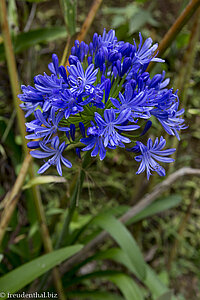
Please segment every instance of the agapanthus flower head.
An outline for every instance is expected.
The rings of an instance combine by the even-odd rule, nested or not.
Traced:
[[[57,54],[52,54],[52,61],[48,66],[51,74],[46,73],[34,77],[34,87],[22,85],[22,94],[18,95],[22,102],[21,106],[26,112],[26,117],[33,115],[33,119],[26,123],[27,131],[28,147],[35,150],[31,151],[31,155],[37,158],[45,159],[45,163],[37,172],[42,173],[48,169],[51,165],[55,165],[59,174],[62,175],[61,162],[67,167],[71,168],[71,163],[63,155],[64,151],[74,148],[76,154],[81,158],[81,152],[89,151],[92,157],[99,155],[100,160],[104,159],[108,150],[112,151],[117,148],[129,147],[140,165],[137,174],[146,170],[148,179],[154,170],[161,176],[165,175],[164,169],[156,162],[173,162],[172,158],[165,157],[173,153],[175,149],[162,150],[166,141],[161,137],[159,142],[157,137],[154,143],[149,138],[146,146],[140,141],[140,137],[146,135],[153,126],[152,119],[156,118],[169,135],[175,135],[179,140],[179,130],[186,128],[184,121],[181,116],[185,110],[179,110],[179,101],[177,92],[167,88],[170,79],[165,79],[165,72],[151,76],[146,70],[151,61],[162,62],[163,60],[156,57],[157,44],[153,44],[152,39],[148,38],[143,42],[142,35],[139,33],[139,46],[134,40],[133,44],[122,41],[118,41],[114,30],[104,31],[102,35],[95,33],[89,45],[84,42],[75,41],[69,60],[69,65],[66,70],[65,66],[60,66]],[[68,143],[72,146],[67,147]]]

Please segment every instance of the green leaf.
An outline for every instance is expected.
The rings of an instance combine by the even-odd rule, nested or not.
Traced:
[[[76,32],[76,18],[77,4],[77,0],[60,0],[61,5],[64,17],[65,22],[67,27],[67,30],[70,36],[73,36]]]
[[[105,213],[105,212],[116,216],[120,216],[124,213],[129,209],[129,206],[121,205],[119,205],[115,207],[111,207],[103,209],[100,213]],[[87,223],[82,225],[76,232],[73,232],[74,235],[71,244],[72,242],[72,244],[76,242],[84,231],[93,223],[95,223],[95,219],[99,216],[98,215],[94,217],[89,216],[91,217],[90,218]],[[93,229],[91,236],[94,238],[99,232],[99,229],[96,233],[96,235],[95,236],[95,232]],[[89,241],[85,240],[83,242],[84,244],[88,242]],[[71,223],[71,226],[74,230],[73,225],[75,224]],[[90,240],[90,238],[88,235],[88,240]]]
[[[107,292],[108,291],[73,291],[75,292],[70,292],[66,294],[71,297],[70,299],[77,297],[79,299],[102,300],[102,299],[107,300],[123,300],[123,298],[121,296]]]
[[[39,257],[15,269],[4,276],[0,278],[0,291],[14,293],[21,289],[28,284],[49,270],[62,262],[82,249],[82,245],[72,246],[63,248],[44,255]]]
[[[125,274],[115,274],[117,275],[110,276],[109,279],[111,281],[116,285],[117,285],[120,290],[124,296],[126,300],[143,300],[144,298],[142,293],[142,289],[138,287],[138,286],[132,279],[132,278]]]
[[[148,217],[152,216],[161,212],[169,209],[178,205],[179,205],[182,200],[182,199],[181,195],[176,194],[160,198],[154,202],[144,209],[139,213],[130,219],[126,224],[129,225],[133,223],[135,223]]]
[[[88,259],[88,261],[95,260],[101,260],[108,259],[113,260],[123,265],[135,275],[137,276],[137,272],[134,266],[131,262],[129,258],[123,250],[119,248],[112,248],[107,250],[98,252],[98,253]],[[145,278],[142,282],[148,287],[151,292],[154,299],[166,292],[169,291],[167,287],[162,283],[156,274],[148,264],[146,264],[146,273],[147,273]]]
[[[55,208],[53,207],[51,208],[46,211],[46,215],[49,216],[60,214],[64,212],[64,209],[59,208]]]
[[[148,287],[152,294],[153,299],[157,299],[156,298],[164,293],[168,292],[169,290],[160,280],[158,276],[151,267],[147,265],[147,275],[145,279],[144,284]]]
[[[66,179],[64,177],[54,176],[38,176],[28,181],[28,183],[23,186],[23,189],[27,189],[33,186],[38,185],[49,183],[61,183],[66,182]]]
[[[195,115],[200,115],[200,109],[196,108],[190,108],[189,110],[188,108],[188,113]]]
[[[167,292],[158,297],[156,300],[172,300],[173,292],[172,290],[171,290]]]
[[[96,260],[102,259],[100,260],[106,259],[110,259],[122,264],[123,265],[127,267],[131,272],[137,276],[137,272],[134,266],[131,262],[129,258],[123,250],[119,248],[113,248],[103,251],[101,251],[94,255],[91,259]]]
[[[18,53],[32,46],[34,46],[40,43],[47,42],[62,38],[66,38],[67,34],[66,28],[63,26],[54,26],[56,27],[38,28],[40,29],[30,30],[31,31],[21,33],[17,35],[13,38],[13,42],[14,52]],[[3,45],[0,45],[0,61],[4,60],[5,58],[5,54]]]
[[[65,287],[71,286],[89,279],[104,278],[109,280],[115,284],[118,287],[125,297],[126,300],[144,300],[143,296],[142,289],[138,287],[136,283],[127,275],[121,272],[119,272],[115,270],[107,270],[103,271],[98,271],[86,274],[82,276],[76,277],[65,284]]]
[[[37,222],[31,225],[29,230],[28,237],[29,239],[33,237],[38,230],[39,232],[39,223]]]
[[[112,27],[115,28],[116,28],[124,24],[126,20],[125,19],[123,15],[116,15],[113,19],[112,23]]]
[[[131,235],[130,233],[124,225],[113,216],[105,213],[106,214],[101,214],[96,217],[94,221],[96,225],[98,225],[109,233],[112,237],[120,246],[122,248],[129,258],[132,264],[134,265],[138,278],[143,279],[145,278],[146,274],[146,269],[144,260],[140,250],[134,239]]]
[[[130,19],[129,26],[129,35],[133,34],[134,33],[140,29],[140,28],[146,24],[149,16],[149,12],[148,11],[144,11],[142,10],[140,11],[134,15],[134,17]]]

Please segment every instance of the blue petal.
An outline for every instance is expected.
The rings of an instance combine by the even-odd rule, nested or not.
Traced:
[[[30,151],[31,156],[37,158],[41,159],[42,158],[46,158],[52,156],[52,153],[47,153],[37,150],[33,151]]]
[[[38,171],[37,173],[40,174],[44,173],[50,166],[50,165],[47,161]]]

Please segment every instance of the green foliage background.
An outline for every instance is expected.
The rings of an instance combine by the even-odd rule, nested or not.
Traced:
[[[56,291],[52,282],[47,287],[47,276],[42,275],[53,267],[66,260],[94,238],[104,229],[114,238],[108,239],[91,254],[88,259],[76,265],[62,276],[62,281],[66,298],[71,300],[82,299],[126,299],[130,300],[151,299],[163,300],[174,299],[184,299],[195,300],[200,298],[200,273],[199,269],[200,259],[200,211],[199,207],[200,179],[195,177],[187,177],[178,181],[154,203],[148,207],[130,221],[127,228],[116,219],[141,199],[144,194],[150,192],[162,179],[155,175],[148,183],[144,175],[135,176],[137,166],[130,153],[116,150],[108,153],[107,157],[102,163],[97,159],[86,169],[82,192],[69,229],[69,233],[62,241],[63,248],[46,255],[42,243],[35,207],[30,196],[30,186],[39,185],[48,225],[54,248],[62,227],[64,218],[68,211],[70,198],[82,163],[71,150],[70,154],[74,169],[64,171],[64,180],[57,179],[55,170],[51,169],[46,176],[39,176],[31,180],[27,174],[22,194],[8,227],[1,247],[0,284],[0,291],[12,292],[29,291],[33,288],[37,291]],[[41,0],[35,1],[9,0],[8,5],[8,18],[20,81],[24,84],[33,84],[33,77],[40,73],[46,72],[52,53],[56,53],[61,60],[67,37],[79,31],[87,15],[90,2],[83,0],[77,1],[55,1]],[[144,37],[151,36],[153,40],[159,42],[185,6],[188,1],[144,1],[118,1],[111,0],[103,2],[84,41],[89,43],[95,31],[101,34],[104,28],[116,30],[116,34],[119,39],[131,42],[133,38],[137,41],[139,30]],[[3,201],[5,195],[13,186],[23,161],[22,148],[22,139],[17,128],[17,123],[5,58],[3,40],[0,35],[0,134],[1,138],[0,151],[0,196]],[[200,42],[195,43],[196,56],[190,79],[184,85],[184,90],[179,90],[180,102],[184,99],[186,125],[190,127],[182,133],[175,164],[168,170],[168,174],[183,166],[200,167],[200,125],[199,93],[200,87],[199,55]],[[164,69],[171,80],[170,86],[177,86],[183,64],[183,56],[188,46],[192,25],[191,19],[164,54],[165,63],[154,68],[151,75]],[[153,123],[152,136],[166,135]],[[176,256],[171,260],[173,246],[176,248]],[[38,170],[39,162],[34,161],[34,169]],[[4,207],[4,202],[0,202],[1,213]],[[173,139],[169,138],[168,145],[173,144]]]

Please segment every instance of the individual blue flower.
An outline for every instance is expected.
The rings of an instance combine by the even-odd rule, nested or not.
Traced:
[[[142,132],[140,135],[141,136],[145,135],[150,128],[151,128],[152,124],[152,123],[149,119],[146,123]]]
[[[79,122],[79,125],[80,131],[84,139],[86,137],[85,132],[85,127],[83,123],[81,122]]]
[[[105,53],[104,49],[101,49],[101,47],[95,55],[95,67],[97,67],[101,70],[100,71],[104,73],[105,67],[105,62],[107,58],[107,53]]]
[[[57,92],[62,90],[68,87],[68,82],[67,77],[66,70],[63,65],[59,67],[59,62],[58,58],[56,54],[52,54],[52,61],[48,66],[48,67],[52,74],[50,76],[45,73],[43,74],[45,75],[38,75],[34,77],[34,81],[36,89],[46,95],[57,93]]]
[[[81,96],[77,95],[77,93],[72,93],[69,89],[65,89],[63,93],[61,93],[59,99],[55,98],[53,102],[52,101],[52,105],[62,110],[64,113],[66,120],[70,115],[74,115],[84,110],[82,106],[82,100]]]
[[[77,66],[73,65],[71,65],[68,69],[69,74],[70,74],[68,78],[71,86],[71,91],[74,92],[82,93],[86,87],[87,90],[87,88],[89,89],[92,84],[96,81],[96,76],[98,72],[98,68],[94,70],[94,65],[92,64],[87,68],[85,72],[84,71],[81,63],[79,62],[77,62]]]
[[[132,54],[135,54],[136,48],[136,46],[132,45],[128,42],[124,43],[126,42],[120,42],[122,43],[118,43],[117,47],[114,48],[117,49],[122,55],[123,56],[130,58],[130,57],[134,55]]]
[[[70,124],[70,134],[73,141],[75,141],[75,140],[76,126],[74,124]]]
[[[141,33],[139,33],[139,37],[140,41],[138,48],[135,54],[134,61],[136,61],[140,63],[142,65],[149,64],[150,61],[163,62],[165,61],[159,58],[156,58],[154,54],[158,47],[158,44],[155,44],[152,46],[153,41],[152,40],[150,37],[145,40],[144,44],[141,43],[143,43],[143,39]],[[135,40],[134,42],[135,46],[136,46]]]
[[[131,59],[130,57],[126,57],[123,61],[122,63],[120,60],[119,60],[114,63],[113,62],[113,66],[116,66],[117,70],[119,76],[122,77],[127,73],[131,66]]]
[[[47,146],[42,142],[39,143],[41,148],[43,151],[36,150],[32,151],[30,151],[30,153],[33,157],[41,159],[49,158],[44,164],[38,171],[39,174],[41,174],[45,172],[50,166],[55,165],[57,169],[59,175],[62,176],[62,174],[61,161],[66,167],[71,168],[72,166],[71,162],[70,162],[65,158],[64,158],[62,154],[65,149],[66,149],[67,146],[64,141],[63,143],[59,145],[59,139],[58,137],[54,137],[51,142],[51,148]]]
[[[50,76],[45,73],[43,74],[45,75],[39,75],[35,76],[34,81],[36,89],[46,95],[54,93],[58,91],[63,90],[63,79],[59,78],[55,75],[53,74]],[[68,85],[64,86],[67,87],[67,86]]]
[[[27,112],[25,116],[26,117],[27,117],[33,113],[38,106],[43,107],[44,101],[43,94],[39,91],[33,87],[29,86],[22,85],[21,87],[23,94],[19,94],[18,96],[21,101],[23,101],[23,103],[19,105],[23,110]]]
[[[49,63],[48,67],[52,74],[56,75],[55,79],[57,76],[60,80],[61,78],[62,83],[66,83],[66,84],[68,83],[66,70],[64,66],[59,66],[59,62],[58,58],[56,54],[53,54],[52,57],[52,61],[53,62]]]
[[[30,149],[36,149],[40,147],[39,142],[40,141],[31,141],[27,143],[27,147]]]
[[[44,100],[43,111],[47,111],[51,108],[53,99],[59,99],[60,95],[60,92],[64,91],[68,86],[63,79],[64,78],[58,78],[57,75],[52,74],[51,76],[48,76],[45,72],[43,77],[43,75],[39,75],[35,76],[34,80],[36,89],[42,93],[43,95]]]
[[[174,103],[169,109],[162,110],[158,108],[153,109],[151,112],[151,114],[155,116],[159,121],[163,127],[166,132],[170,135],[174,135],[176,136],[179,141],[180,139],[178,131],[182,130],[187,128],[187,126],[183,124],[185,120],[179,117],[184,113],[184,109],[182,109],[178,111],[178,103]]]
[[[135,93],[131,85],[132,84],[128,82],[125,87],[125,91],[123,95],[120,91],[119,94],[119,102],[118,100],[114,98],[110,98],[112,103],[117,109],[118,113],[124,110],[126,110],[130,112],[129,116],[129,120],[133,122],[135,117],[136,118],[138,117],[146,119],[150,117],[150,116],[149,112],[152,108],[147,101],[148,95],[148,91],[143,91]]]
[[[113,48],[114,46],[117,42],[117,37],[115,35],[115,30],[111,30],[107,33],[106,34],[106,29],[104,29],[103,34],[102,36],[95,33],[93,37],[93,45],[94,49],[105,48],[103,49]]]
[[[102,102],[104,94],[104,83],[100,84],[98,84],[95,86],[90,88],[87,92],[88,97],[86,101],[88,103],[92,104],[97,107],[103,109],[105,106],[106,105]],[[84,101],[83,103],[85,103]]]
[[[126,150],[140,154],[134,158],[137,162],[141,162],[138,170],[135,174],[140,174],[146,170],[147,176],[148,181],[151,174],[152,176],[152,171],[158,172],[156,173],[161,176],[165,176],[165,169],[156,162],[157,161],[163,162],[166,163],[170,163],[174,161],[175,160],[166,156],[168,156],[174,153],[177,150],[174,148],[165,150],[161,150],[165,147],[166,143],[165,139],[161,136],[160,141],[156,137],[154,144],[153,143],[150,137],[148,140],[147,145],[146,147],[142,142],[137,141],[135,146],[132,148]]]
[[[101,116],[101,115],[96,112],[95,113],[95,120],[98,126],[98,127],[102,129],[101,136],[105,137],[104,138],[104,146],[107,147],[107,146],[116,147],[116,146],[125,147],[123,143],[130,143],[131,141],[130,139],[120,134],[119,134],[117,130],[126,131],[132,131],[137,129],[140,127],[137,125],[120,125],[123,123],[127,121],[131,113],[131,112],[127,110],[123,110],[119,115],[116,119],[116,114],[113,108],[109,109],[104,110],[104,120]]]
[[[72,54],[71,59],[73,55],[73,57],[77,57],[80,62],[84,62],[83,61],[85,57],[88,53],[89,47],[86,43],[82,41],[81,43],[77,40],[76,39],[74,45],[71,50],[71,56]]]
[[[35,132],[31,134],[26,136],[27,139],[34,139],[43,138],[44,143],[48,143],[52,136],[59,130],[59,131],[63,131],[65,132],[71,130],[67,127],[62,127],[58,125],[61,120],[63,117],[63,113],[59,112],[56,116],[55,113],[56,112],[55,108],[52,108],[51,111],[49,118],[46,120],[41,111],[38,109],[35,113],[37,119],[36,121],[38,122],[32,122],[26,123],[27,128]]]
[[[88,137],[80,139],[80,143],[81,142],[87,146],[83,148],[82,147],[82,151],[90,151],[92,148],[91,156],[94,157],[99,153],[100,160],[102,160],[104,159],[106,155],[106,151],[103,140],[105,139],[101,136],[101,130],[98,128],[93,124],[93,126],[88,128],[87,133]]]
[[[57,75],[58,75],[59,69],[58,70],[59,66],[59,62],[58,58],[56,54],[53,54],[52,57],[52,61],[53,62],[49,63],[48,67],[52,74]]]

